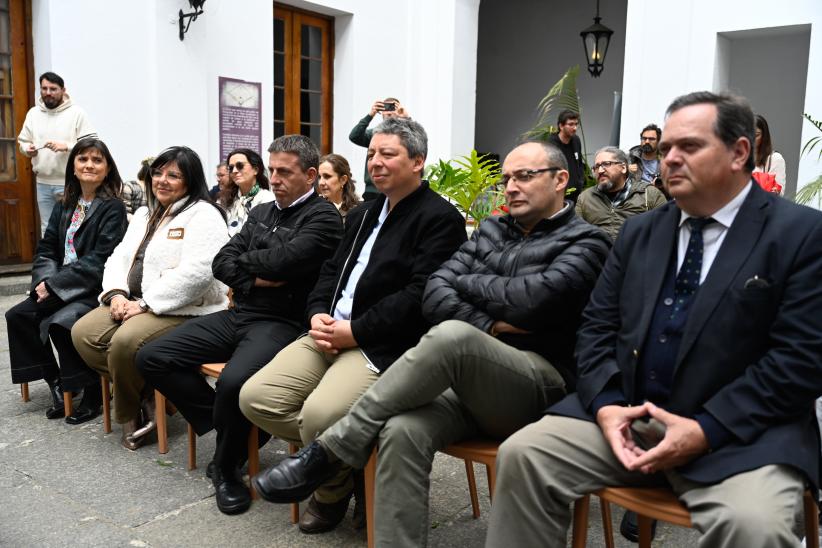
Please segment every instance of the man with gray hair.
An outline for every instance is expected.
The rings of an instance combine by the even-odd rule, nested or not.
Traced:
[[[415,345],[430,326],[422,314],[422,293],[428,278],[466,239],[465,222],[454,207],[428,187],[421,177],[427,152],[427,135],[420,124],[407,118],[393,117],[375,127],[368,150],[368,170],[380,195],[346,214],[346,233],[334,256],[324,264],[320,277],[308,300],[306,316],[310,324],[310,332],[287,347],[244,385],[240,397],[241,410],[250,420],[275,437],[300,445],[306,445],[346,413],[352,404],[407,350]],[[344,517],[354,488],[351,470],[346,466],[316,485],[313,496],[298,525],[305,534],[333,530]]]
[[[146,345],[137,353],[136,366],[148,383],[172,401],[199,436],[213,429],[217,431],[215,454],[207,472],[215,486],[215,498],[219,510],[229,515],[248,510],[251,498],[238,470],[247,458],[247,441],[251,425],[240,412],[238,401],[242,384],[304,330],[303,316],[306,300],[324,261],[332,255],[342,236],[342,222],[336,208],[317,194],[313,187],[318,171],[319,150],[309,138],[299,135],[286,135],[276,139],[270,146],[268,167],[275,201],[253,207],[243,228],[213,257],[213,275],[232,289],[234,305],[231,309],[188,320],[169,334]],[[214,390],[198,371],[202,363],[227,362]]]
[[[597,151],[592,171],[597,180],[597,185],[582,192],[577,201],[576,213],[586,221],[602,228],[615,240],[623,224],[627,218],[643,213],[666,203],[664,195],[650,183],[634,179],[629,170],[628,156],[620,149],[612,146],[606,146]]]
[[[449,444],[480,435],[501,440],[534,419],[575,385],[574,343],[580,315],[607,255],[611,243],[602,231],[576,218],[571,201],[564,198],[569,175],[563,153],[551,144],[531,142],[516,147],[503,162],[503,183],[510,215],[485,219],[469,240],[429,278],[421,308],[426,319],[437,325],[392,365],[352,408],[349,413],[296,456],[255,477],[254,483],[262,497],[278,503],[302,499],[343,463],[363,468],[375,443],[379,444],[375,505],[375,545],[421,547],[427,543],[429,475],[435,453]]]

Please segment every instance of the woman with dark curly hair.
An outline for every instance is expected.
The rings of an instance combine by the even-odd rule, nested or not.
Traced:
[[[228,188],[220,191],[219,202],[228,210],[228,223],[229,237],[239,232],[246,220],[251,209],[259,204],[274,201],[275,197],[271,191],[264,164],[258,153],[246,148],[238,148],[228,154],[226,161],[231,182]]]
[[[348,161],[342,156],[338,154],[327,154],[320,159],[318,185],[318,193],[337,207],[340,213],[344,217],[350,209],[362,202],[354,189],[355,183],[353,179]]]
[[[97,305],[97,296],[101,290],[104,263],[122,238],[126,228],[126,209],[119,197],[122,180],[110,152],[103,142],[95,138],[86,138],[77,142],[69,153],[62,201],[53,208],[45,233],[37,248],[32,268],[32,281],[30,294],[24,301],[6,311],[12,383],[21,383],[44,379],[49,386],[53,405],[45,412],[48,419],[64,417],[63,392],[83,392],[83,401],[74,413],[87,414],[88,410],[99,412],[101,397],[99,376],[86,365],[72,344],[70,329],[77,320]],[[70,415],[65,422],[77,423],[75,415]],[[52,351],[52,342],[57,350],[59,365]]]

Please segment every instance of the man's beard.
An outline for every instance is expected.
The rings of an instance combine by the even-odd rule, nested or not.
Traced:
[[[45,97],[44,96],[43,101],[46,107],[50,109],[54,109],[55,108],[61,104],[61,101],[51,97]]]
[[[609,193],[613,191],[615,185],[614,181],[609,179],[605,180],[597,183],[597,188],[602,192]]]
[[[655,148],[651,145],[648,143],[644,143],[646,144],[642,144],[641,148],[642,152],[647,154],[655,151]]]

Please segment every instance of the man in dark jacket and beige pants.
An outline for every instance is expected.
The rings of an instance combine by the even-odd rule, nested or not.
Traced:
[[[428,281],[423,302],[424,317],[437,325],[392,365],[352,408],[349,413],[296,456],[255,477],[255,485],[263,497],[279,503],[300,499],[342,463],[363,468],[375,443],[379,444],[375,507],[376,545],[423,546],[427,543],[429,474],[435,452],[454,442],[480,435],[502,439],[534,420],[548,406],[574,387],[575,367],[572,352],[579,318],[611,245],[605,233],[575,217],[571,201],[563,201],[568,175],[565,156],[551,144],[526,143],[513,150],[505,160],[502,173],[510,216],[487,218],[473,235]]]
[[[429,188],[421,177],[427,150],[427,137],[421,125],[409,119],[392,118],[375,127],[368,151],[368,170],[381,195],[347,214],[346,233],[334,256],[324,265],[317,283],[308,300],[306,315],[311,327],[309,334],[288,346],[244,385],[240,398],[242,411],[253,422],[276,437],[301,445],[307,444],[346,413],[351,406],[401,354],[415,345],[431,325],[422,316],[422,297],[427,278],[466,240],[464,220],[452,205]],[[346,468],[318,487],[298,525],[304,533],[318,533],[335,528],[345,515],[353,488],[350,470]]]

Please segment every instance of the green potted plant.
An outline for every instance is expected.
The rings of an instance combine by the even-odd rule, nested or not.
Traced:
[[[504,204],[504,194],[495,187],[502,177],[499,162],[491,158],[479,156],[476,150],[472,150],[469,155],[463,156],[447,161],[442,160],[427,167],[425,176],[429,183],[430,188],[451,201],[465,217],[468,224],[473,220],[478,224],[497,210]]]

